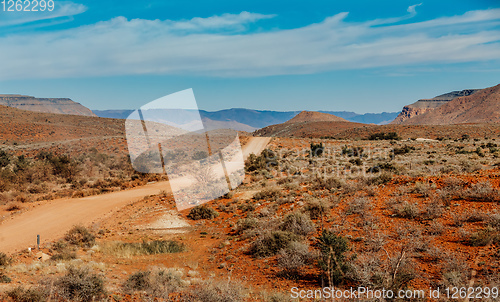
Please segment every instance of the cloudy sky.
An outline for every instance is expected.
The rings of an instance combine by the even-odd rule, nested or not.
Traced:
[[[160,1],[92,0],[75,2],[54,0],[54,11],[18,12],[0,11],[0,93],[26,94],[41,97],[69,97],[92,109],[134,109],[159,97],[192,87],[201,109],[212,110],[239,108],[282,110],[343,110],[359,112],[399,111],[403,105],[454,90],[492,86],[500,83],[500,2],[491,0],[393,1],[267,1],[263,0],[241,1],[166,0]]]

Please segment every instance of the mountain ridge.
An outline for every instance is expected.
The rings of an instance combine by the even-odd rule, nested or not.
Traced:
[[[260,129],[271,125],[284,123],[300,113],[300,111],[283,111],[261,110],[238,108],[233,108],[216,111],[212,111],[200,110],[201,119],[206,118],[215,121],[225,121],[234,122],[245,125],[254,129]],[[325,111],[321,110],[316,112],[331,114],[348,121],[366,124],[386,124],[391,121],[397,116],[399,112],[390,112],[374,113],[358,114],[354,112],[344,111]],[[98,117],[110,118],[125,119],[135,110],[128,110],[95,110],[93,111]]]
[[[448,102],[433,110],[411,118],[401,123],[404,125],[415,125],[419,124],[434,125],[456,124],[469,123],[500,123],[500,83],[498,85],[479,90],[472,94],[455,98]]]
[[[421,115],[436,109],[449,102],[459,97],[471,95],[481,90],[479,89],[466,89],[459,91],[453,91],[448,93],[442,94],[430,99],[421,99],[411,104],[404,106],[401,112],[390,124],[404,124],[408,120],[419,115]]]
[[[14,94],[0,94],[0,105],[6,106],[23,110],[37,112],[61,114],[89,116],[96,117],[96,115],[88,108],[68,98],[37,98],[33,96]]]

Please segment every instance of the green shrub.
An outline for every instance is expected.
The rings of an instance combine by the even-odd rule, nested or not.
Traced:
[[[322,143],[320,142],[319,144],[315,144],[311,142],[310,147],[310,153],[311,157],[320,157],[323,153],[324,151],[324,147]]]
[[[256,155],[252,153],[249,156],[245,162],[245,171],[247,172],[251,172],[270,169],[269,168],[272,166],[276,166],[278,164],[276,156],[274,152],[268,149],[264,149],[259,156]]]
[[[396,155],[401,155],[409,153],[414,150],[415,150],[415,147],[406,145],[405,146],[398,148],[394,148],[393,150],[393,154]]]
[[[219,216],[218,212],[212,208],[208,207],[204,205],[200,205],[191,209],[187,217],[190,219],[194,220],[207,219],[212,219]]]
[[[378,133],[375,133],[371,134],[368,138],[368,140],[399,140],[401,139],[396,132],[391,132],[387,133],[382,132]]]
[[[374,165],[373,167],[369,168],[368,172],[373,173],[377,173],[383,171],[393,171],[393,172],[397,171],[397,168],[391,163],[386,162],[382,163],[379,163]]]
[[[359,157],[359,158],[363,157],[363,155],[364,149],[361,147],[349,147],[346,145],[342,147],[341,152],[342,155],[346,155],[349,157]]]
[[[59,156],[54,156],[47,159],[49,163],[53,166],[54,175],[58,175],[67,179],[70,181],[75,177],[79,169],[78,164],[67,155],[61,155]]]

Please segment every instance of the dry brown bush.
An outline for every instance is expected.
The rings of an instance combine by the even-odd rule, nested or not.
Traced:
[[[445,226],[440,222],[436,220],[434,220],[430,222],[430,224],[428,230],[429,235],[441,235],[443,234],[445,230]]]
[[[330,207],[329,207],[327,203],[320,199],[315,199],[308,201],[306,205],[305,206],[305,211],[308,212],[311,219],[318,219],[322,216],[326,214]]]
[[[76,225],[78,226],[75,226],[67,232],[65,236],[65,240],[71,244],[83,247],[92,247],[95,243],[95,235],[94,235],[86,228],[80,225]]]
[[[453,255],[445,255],[443,261],[444,265],[441,271],[442,278],[441,283],[442,287],[453,287],[455,286],[460,287],[465,284],[469,284],[469,281],[471,277],[471,270],[468,264],[463,260]]]
[[[498,188],[496,188],[488,181],[482,181],[475,184],[471,185],[471,187],[463,191],[462,197],[468,199],[475,201],[484,202],[496,202],[500,201],[500,194]]]
[[[297,279],[301,276],[300,271],[301,268],[312,259],[312,254],[310,253],[308,244],[297,242],[291,242],[289,246],[281,250],[278,254],[278,267],[282,270],[282,274],[288,278],[293,279]]]
[[[129,276],[129,277],[123,286],[125,293],[132,293],[135,291],[141,291],[147,294],[151,298],[168,299],[170,294],[183,289],[182,272],[178,270],[170,268],[169,269],[159,268],[151,270],[137,272]]]
[[[46,301],[47,297],[48,297],[48,293],[46,289],[42,287],[31,287],[27,288],[20,285],[7,291],[6,292],[6,296],[10,298],[15,302],[41,302]]]
[[[5,209],[6,211],[10,211],[10,212],[22,210],[23,207],[22,206],[19,202],[12,202],[8,204],[7,205]]]
[[[415,203],[411,203],[407,201],[404,201],[400,204],[398,204],[392,207],[392,210],[394,214],[398,217],[410,219],[414,219],[419,217],[422,213],[419,209],[417,205]]]
[[[423,211],[423,217],[426,219],[434,219],[438,218],[442,216],[444,210],[443,209],[441,201],[440,201],[436,199],[432,199],[430,203],[426,204]]]
[[[292,233],[298,235],[306,236],[315,230],[314,224],[307,215],[299,212],[295,212],[289,214],[284,217],[279,229],[283,231]]]
[[[82,268],[70,267],[65,275],[60,277],[54,281],[53,285],[58,295],[70,301],[75,301],[88,302],[99,301],[105,298],[106,294],[104,286],[104,279],[100,276],[91,272],[88,268]]]
[[[371,205],[369,199],[362,197],[358,197],[360,198],[354,198],[348,205],[346,209],[346,213],[347,215],[354,214],[361,214],[365,213],[371,209]]]
[[[184,301],[189,302],[193,301],[206,302],[235,302],[244,301],[247,294],[243,284],[237,281],[218,282],[212,281],[208,281],[196,286],[189,291],[185,297]]]

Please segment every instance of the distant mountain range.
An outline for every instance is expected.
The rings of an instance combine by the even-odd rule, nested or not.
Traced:
[[[205,121],[210,121],[212,124],[216,122],[225,122],[226,125],[232,125],[231,127],[236,130],[251,131],[271,125],[284,123],[299,114],[302,111],[279,111],[257,110],[237,108],[229,109],[215,111],[210,111],[200,110],[200,116]],[[332,114],[348,121],[370,124],[386,124],[393,120],[400,112],[393,112],[358,114],[354,112],[340,111],[320,111],[318,112]],[[92,110],[98,117],[126,119],[134,110]]]
[[[319,111],[315,112],[303,111],[278,111],[235,108],[216,111],[196,110],[183,110],[182,114],[173,109],[149,109],[148,116],[161,120],[169,117],[168,121],[173,127],[178,123],[184,124],[186,118],[194,120],[201,118],[206,130],[227,128],[250,132],[273,125],[290,124],[300,124],[300,127],[305,127],[304,123],[317,122],[334,122],[364,124],[380,125],[391,124],[417,125],[434,124],[485,123],[500,123],[500,85],[484,89],[469,89],[447,93],[430,99],[421,99],[412,104],[405,106],[401,112],[391,112],[359,114],[347,111]],[[52,113],[89,116],[96,116],[104,118],[125,119],[135,110],[91,110],[67,98],[39,98],[23,95],[0,95],[0,105],[13,107],[24,110]],[[342,127],[351,127],[355,125],[342,124]],[[275,130],[266,129],[270,133]],[[314,126],[308,123],[309,128]]]

